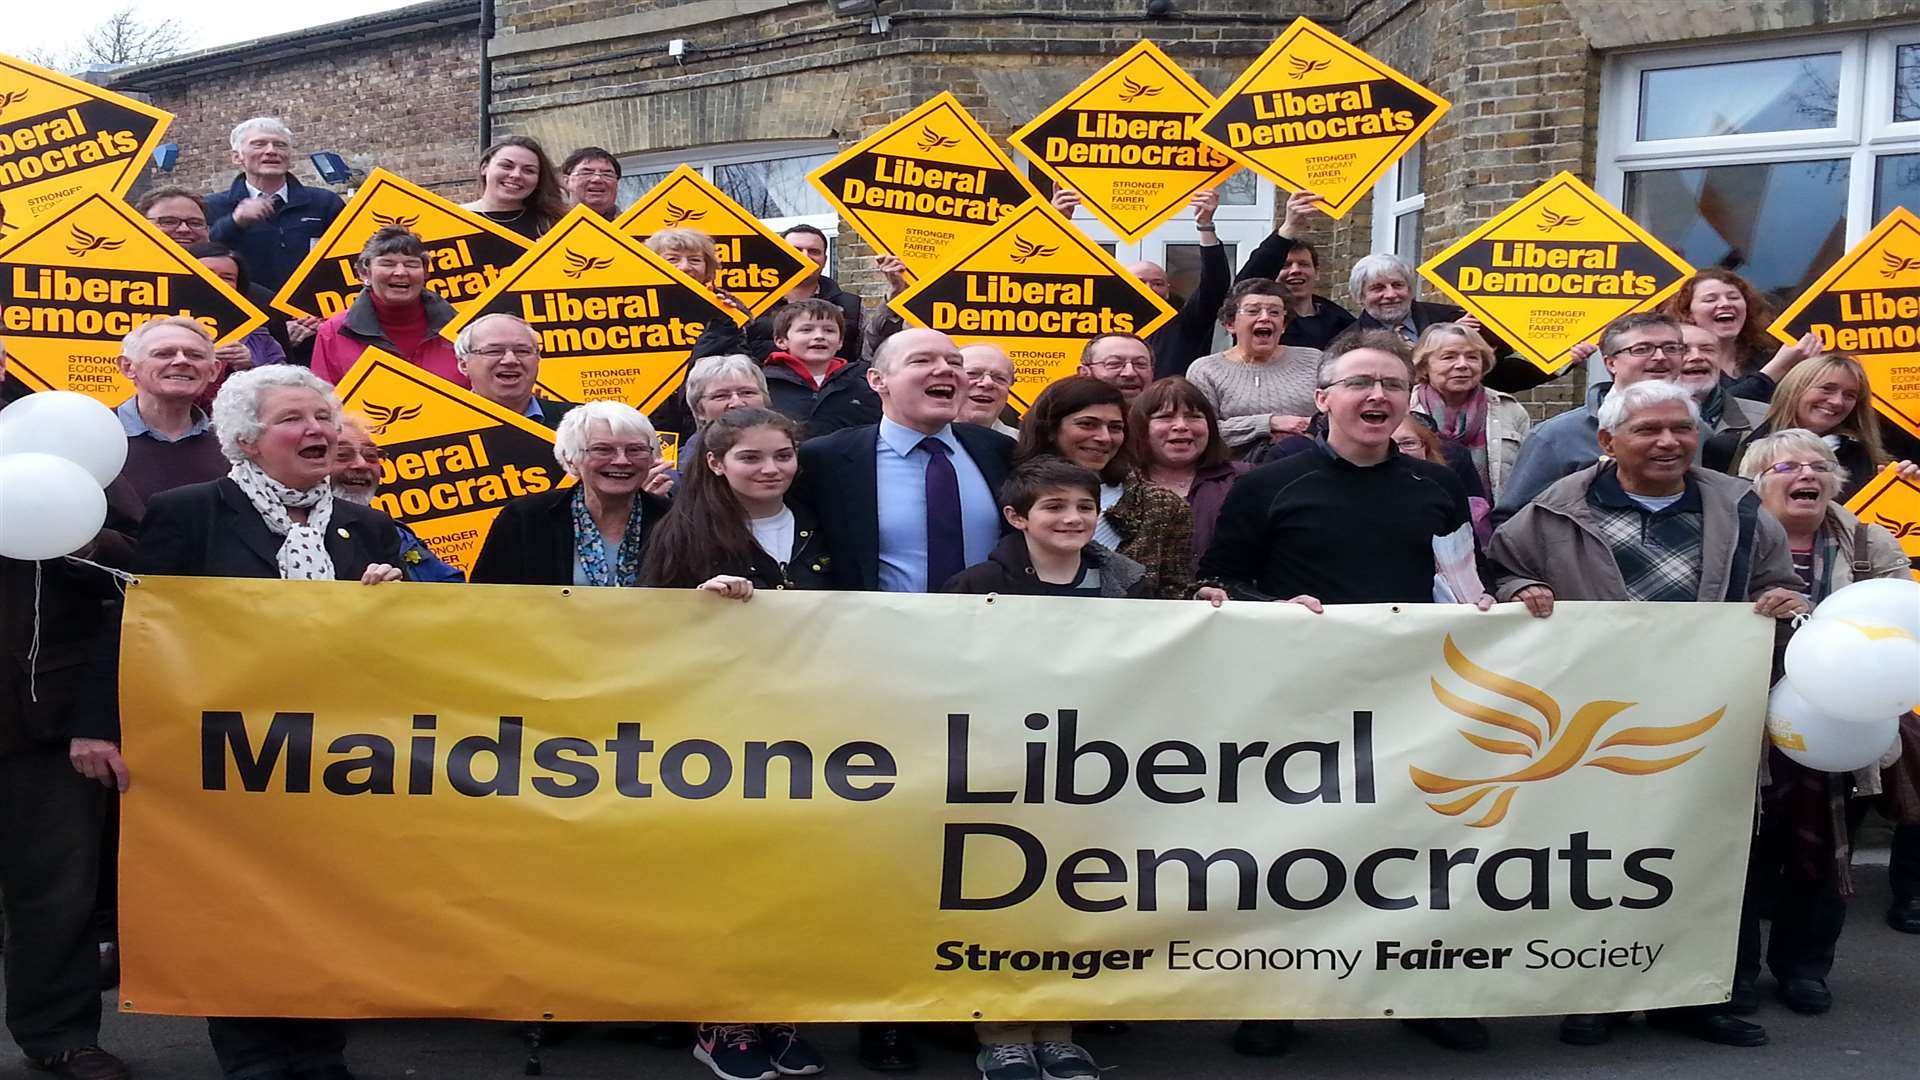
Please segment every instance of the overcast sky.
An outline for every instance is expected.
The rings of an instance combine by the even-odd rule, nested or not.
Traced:
[[[172,17],[188,30],[187,52],[257,38],[403,6],[390,0],[330,0],[323,4],[286,3],[268,4],[238,0],[175,0],[171,3],[131,0],[137,16],[148,23]],[[85,32],[128,4],[130,0],[61,0],[55,3],[26,0],[6,0],[2,51],[16,55],[40,49],[63,53],[78,45]]]

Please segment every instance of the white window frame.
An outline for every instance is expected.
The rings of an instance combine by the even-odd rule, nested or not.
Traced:
[[[1424,149],[1415,149],[1423,155],[1419,172],[1420,189],[1412,192],[1403,191],[1400,181],[1404,156],[1387,168],[1375,184],[1372,193],[1371,253],[1395,253],[1417,268],[1423,261],[1421,250],[1403,251],[1399,248],[1399,223],[1407,215],[1424,211],[1426,200],[1424,188]],[[1414,285],[1417,291],[1420,284],[1416,281]]]
[[[1920,23],[1876,29],[1859,29],[1749,42],[1650,49],[1609,55],[1603,66],[1597,169],[1597,190],[1617,206],[1624,205],[1628,173],[1746,164],[1845,159],[1848,164],[1846,243],[1856,245],[1877,222],[1872,214],[1879,157],[1920,153],[1920,121],[1891,122],[1897,47],[1920,43]],[[1643,73],[1658,69],[1839,52],[1840,70],[1835,123],[1833,127],[1665,140],[1638,139],[1640,90]]]
[[[652,172],[667,173],[684,163],[713,183],[715,167],[753,162],[825,155],[830,158],[842,150],[834,140],[767,140],[705,146],[621,156],[620,163],[623,177]],[[805,223],[819,229],[828,237],[828,273],[834,273],[837,264],[839,216],[830,209],[823,213],[785,216],[760,219],[776,234]]]

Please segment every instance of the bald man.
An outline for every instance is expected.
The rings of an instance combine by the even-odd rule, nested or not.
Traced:
[[[959,422],[988,428],[1010,437],[1017,437],[1017,429],[1002,422],[1011,386],[1015,380],[1015,367],[1007,353],[999,345],[983,342],[964,346],[961,350],[965,387],[958,414]]]

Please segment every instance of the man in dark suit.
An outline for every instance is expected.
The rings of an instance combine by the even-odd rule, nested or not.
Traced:
[[[1428,326],[1438,322],[1455,322],[1477,331],[1499,357],[1493,369],[1485,376],[1485,386],[1507,393],[1522,393],[1555,378],[1515,352],[1513,347],[1457,306],[1414,301],[1412,297],[1413,269],[1405,260],[1394,254],[1376,253],[1361,258],[1350,271],[1349,293],[1363,308],[1354,325],[1362,329],[1385,329],[1397,332],[1411,347]]]
[[[475,320],[462,329],[453,343],[459,369],[468,379],[473,390],[479,396],[555,430],[561,418],[577,404],[545,400],[534,395],[539,373],[540,351],[539,337],[530,325],[515,315],[495,312]]]
[[[867,379],[882,403],[880,424],[850,428],[808,441],[801,447],[797,499],[811,506],[834,556],[833,587],[844,590],[930,592],[963,567],[985,559],[1000,536],[1002,519],[994,496],[1010,465],[1014,441],[981,426],[955,423],[966,380],[960,350],[946,334],[914,328],[888,337],[876,354]]]
[[[230,138],[234,164],[243,169],[227,190],[206,197],[210,237],[242,253],[256,283],[277,291],[345,207],[341,197],[325,187],[306,187],[291,175],[292,135],[284,123],[272,117],[257,117],[238,124]]]

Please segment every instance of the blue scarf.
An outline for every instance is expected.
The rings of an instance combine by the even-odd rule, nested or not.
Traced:
[[[634,494],[625,530],[617,552],[615,565],[609,568],[604,538],[588,510],[582,488],[577,488],[572,500],[572,510],[574,530],[574,549],[584,571],[589,585],[599,587],[637,587],[643,544],[642,499],[638,491]]]

